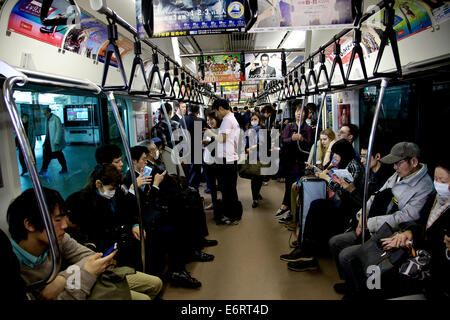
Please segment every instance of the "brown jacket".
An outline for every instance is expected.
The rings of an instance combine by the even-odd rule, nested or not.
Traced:
[[[74,240],[66,232],[60,246],[60,250],[62,261],[62,265],[67,266],[76,265],[80,267],[80,288],[70,289],[66,286],[65,290],[57,296],[57,300],[85,300],[90,294],[92,288],[97,280],[96,276],[88,272],[82,268],[87,258],[95,253]],[[42,280],[49,275],[52,267],[52,263],[51,254],[49,254],[46,259],[41,265],[37,266],[33,269],[23,264],[20,265],[21,275],[27,285]],[[68,273],[67,269],[61,271],[61,264],[57,266],[57,274],[67,279],[74,273]],[[34,299],[39,295],[39,290],[32,293]]]

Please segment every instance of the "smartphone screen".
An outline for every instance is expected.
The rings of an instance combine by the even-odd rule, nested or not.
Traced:
[[[143,172],[144,173],[143,176],[146,177],[150,176],[151,172],[152,172],[152,168],[147,166],[145,166]]]
[[[117,245],[119,244],[115,243],[107,252],[102,255],[102,259],[103,258],[107,256],[113,252],[113,251],[117,249]]]

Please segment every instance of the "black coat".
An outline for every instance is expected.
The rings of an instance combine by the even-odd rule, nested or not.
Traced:
[[[446,257],[446,247],[444,241],[445,230],[450,230],[450,208],[447,208],[433,224],[427,229],[425,228],[426,224],[425,220],[421,221],[421,223],[415,223],[413,222],[402,226],[402,229],[409,230],[413,233],[413,245],[415,249],[423,249],[431,254],[430,268],[431,278],[426,284],[426,293],[431,298],[442,298],[443,296],[450,297],[450,261]],[[429,213],[436,197],[429,197],[425,205],[423,210]],[[423,215],[427,217],[428,219],[428,215]]]

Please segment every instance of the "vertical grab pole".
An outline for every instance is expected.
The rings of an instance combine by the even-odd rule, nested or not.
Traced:
[[[319,115],[316,126],[315,139],[313,150],[313,164],[317,163],[316,162],[317,146],[317,145],[319,130],[319,124],[322,117],[322,111],[325,104],[325,101],[327,93],[325,91],[322,95],[322,99],[320,108],[319,113]]]
[[[52,218],[47,205],[36,166],[34,157],[26,134],[21,120],[19,116],[13,95],[13,84],[20,83],[26,84],[27,80],[26,76],[15,76],[5,80],[3,87],[4,100],[16,133],[32,183],[45,229],[49,240],[49,244],[52,261],[52,268],[50,273],[45,279],[29,285],[28,288],[35,288],[50,283],[55,279],[57,266],[60,262],[60,255],[58,243],[56,239],[56,235],[54,230]]]
[[[372,125],[369,143],[365,171],[364,190],[362,208],[362,214],[360,218],[362,221],[362,242],[364,245],[365,237],[365,233],[367,218],[367,204],[366,204],[368,196],[368,187],[370,171],[370,161],[372,153],[373,145],[375,138],[376,129],[380,111],[382,106],[382,102],[384,97],[386,88],[388,84],[388,80],[386,78],[382,78],[380,94],[379,95],[378,101],[373,120]]]
[[[140,199],[140,195],[138,191],[138,187],[137,180],[135,174],[134,175],[135,170],[131,155],[130,148],[123,123],[120,117],[114,94],[112,91],[107,92],[107,97],[113,111],[114,116],[120,132],[121,137],[125,150],[126,155],[129,165],[131,173],[132,182],[134,187],[138,208],[138,219],[140,231],[141,255],[143,271],[145,272],[146,268],[145,253],[144,227],[143,225],[141,204]]]

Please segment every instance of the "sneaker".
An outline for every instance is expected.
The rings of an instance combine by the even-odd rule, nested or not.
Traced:
[[[339,294],[346,294],[348,290],[347,291],[347,286],[345,282],[343,283],[338,283],[334,284],[333,289],[334,287],[335,292]]]
[[[311,260],[314,258],[310,257],[309,257],[304,254],[301,249],[300,246],[298,246],[288,254],[284,254],[280,256],[280,260],[288,262],[294,262]]]
[[[278,217],[276,218],[280,217],[285,214],[290,212],[290,209],[289,208],[285,209],[281,209],[282,208],[278,209],[278,210],[275,215],[275,217]]]
[[[267,181],[263,181],[263,186],[268,186],[269,183]]]
[[[190,276],[189,272],[185,271],[182,271],[172,272],[168,278],[169,283],[174,286],[178,286],[188,288],[197,288],[202,286],[201,282],[194,278]]]
[[[279,223],[280,223],[284,224],[292,221],[293,220],[293,216],[291,215],[289,215],[284,218],[279,219]]]
[[[306,261],[289,262],[287,265],[289,270],[295,271],[299,272],[308,271],[318,270],[319,264],[318,266],[318,262],[316,258],[313,258],[313,259]]]
[[[254,208],[258,207],[258,201],[253,201],[252,206],[252,208]]]

